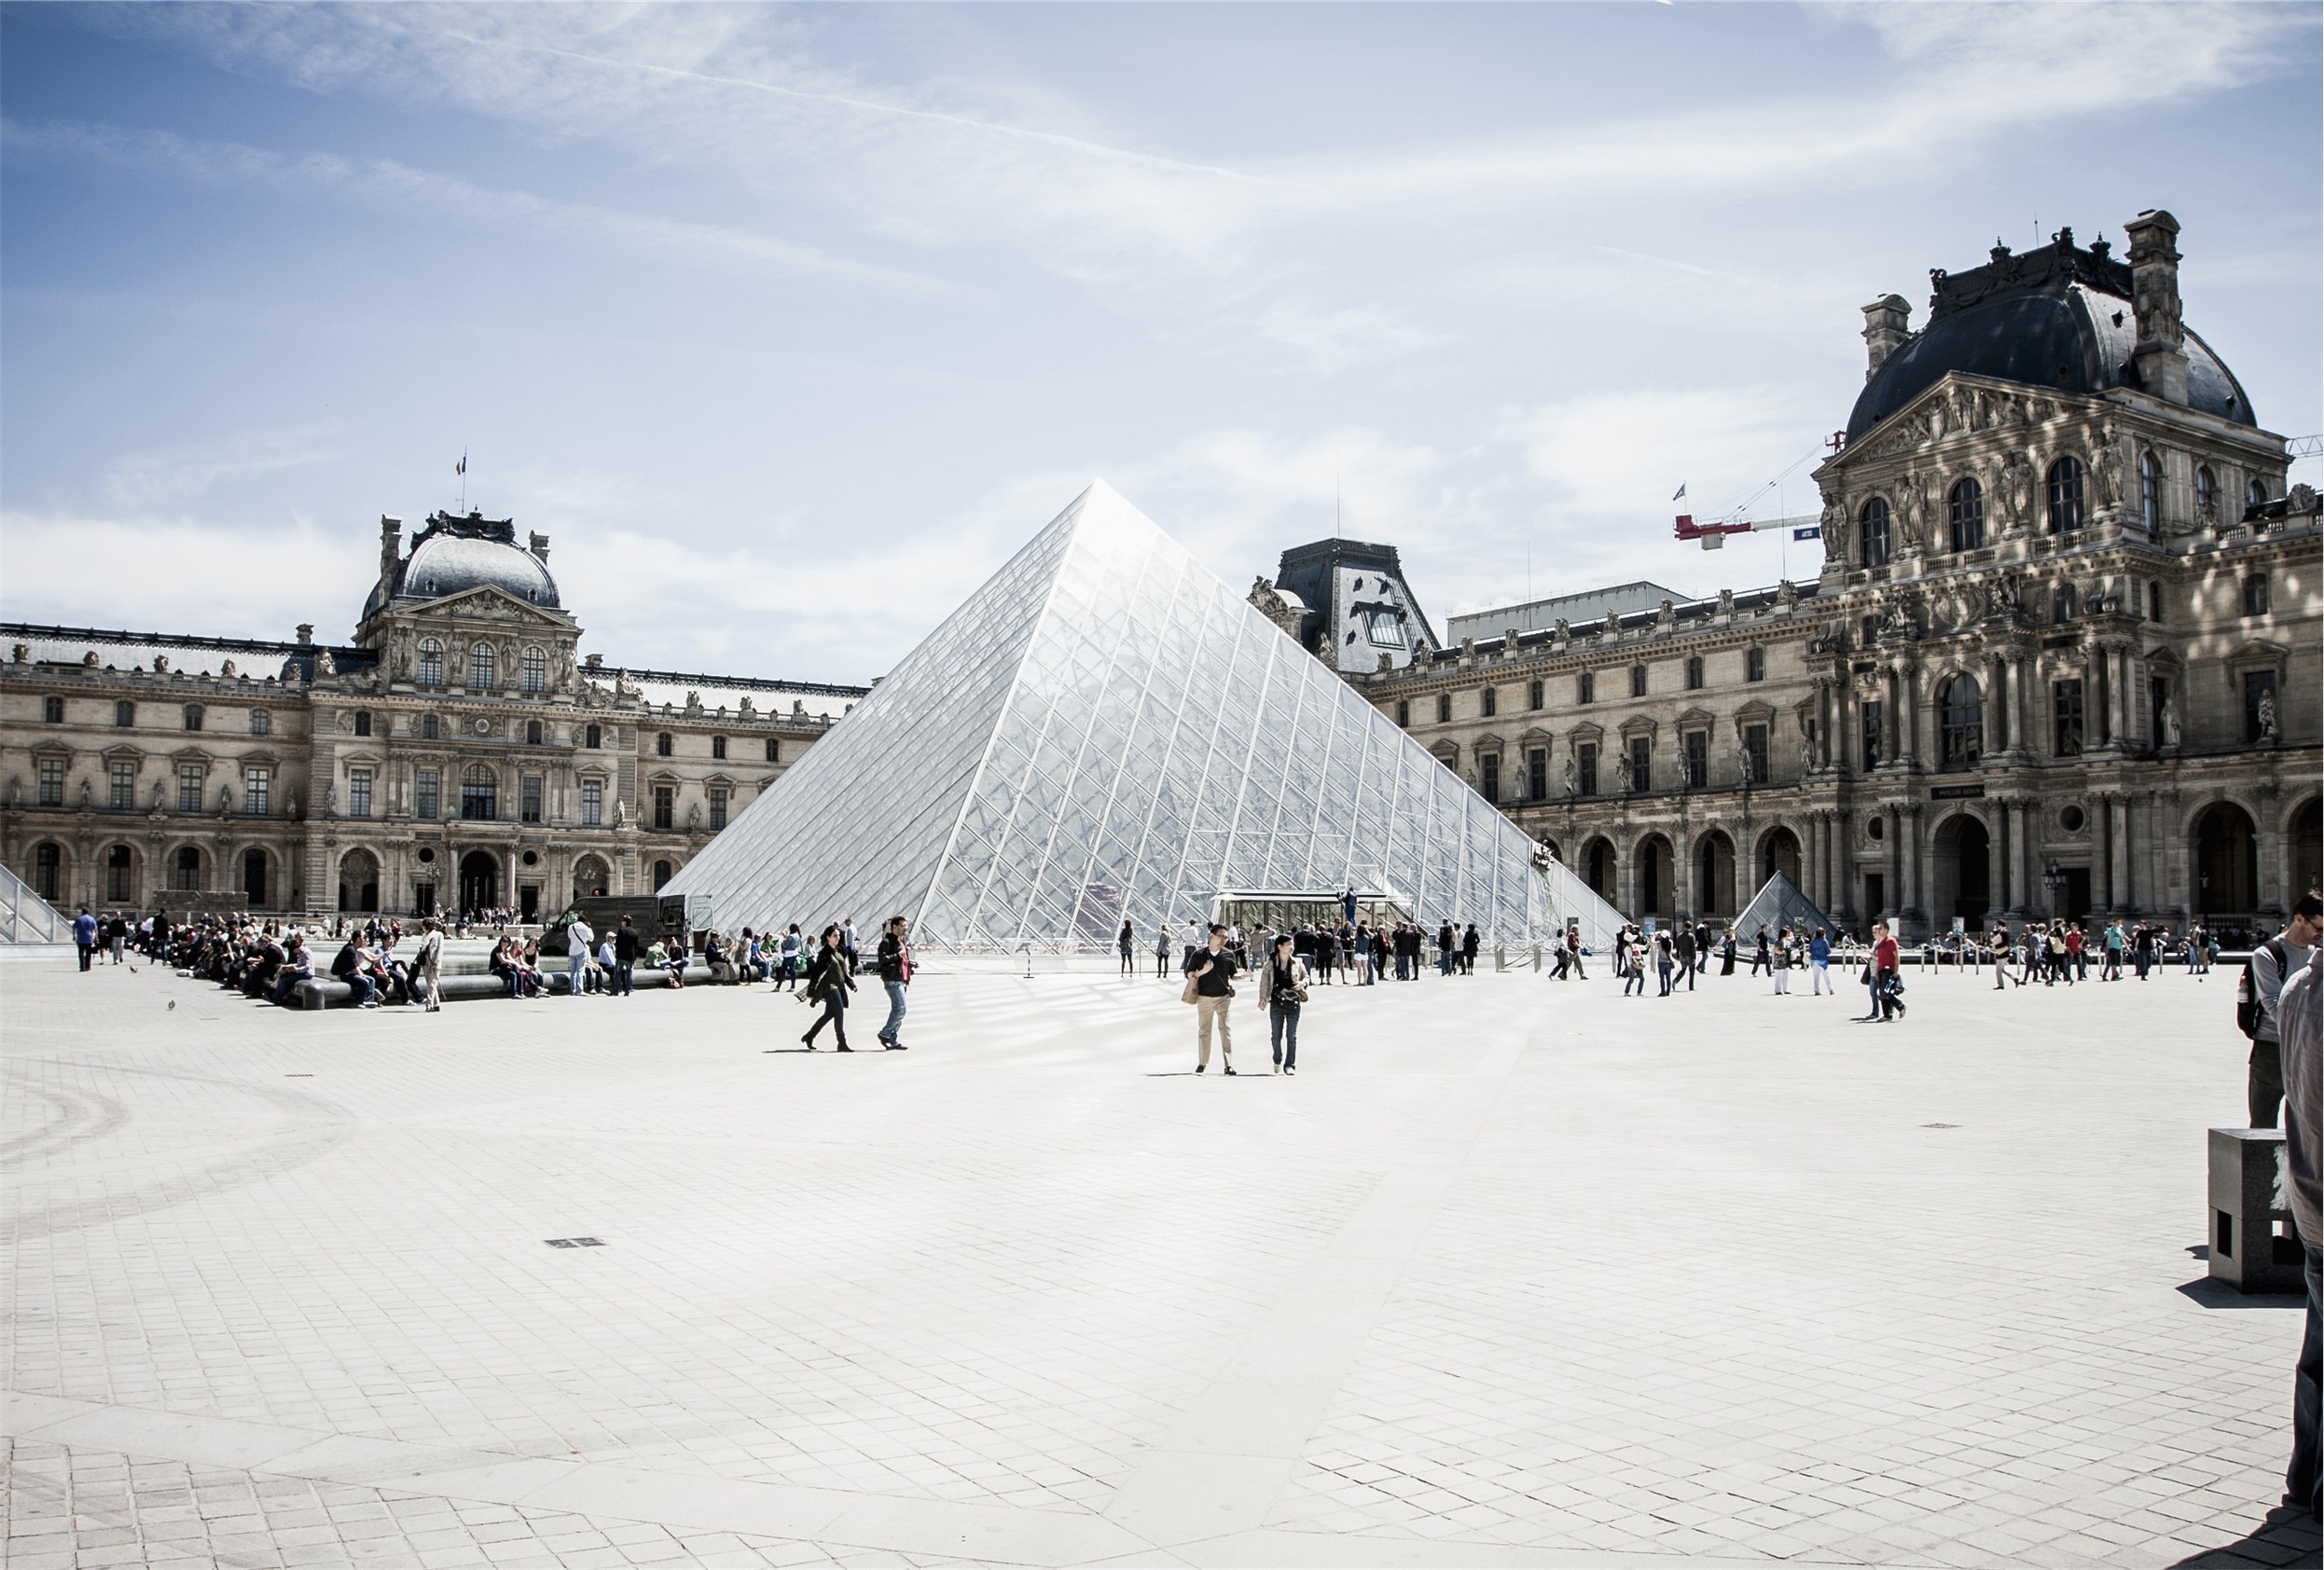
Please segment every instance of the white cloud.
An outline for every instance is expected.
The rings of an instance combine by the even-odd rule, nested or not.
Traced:
[[[247,519],[226,525],[175,516],[129,512],[115,515],[9,508],[0,514],[6,569],[0,586],[9,619],[215,636],[288,640],[297,623],[312,623],[329,639],[347,635],[376,567],[376,543],[301,516],[266,519],[257,532]]]
[[[103,490],[117,507],[133,515],[190,503],[216,486],[286,470],[328,462],[345,455],[335,430],[325,426],[305,426],[272,430],[245,432],[210,440],[128,453],[114,461],[105,473]]]

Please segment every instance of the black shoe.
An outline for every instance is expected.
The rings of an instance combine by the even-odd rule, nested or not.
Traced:
[[[1198,1063],[1195,1072],[1197,1076],[1206,1072],[1207,1065]]]
[[[837,1046],[836,1050],[840,1053],[851,1053],[852,1049],[843,1042]]]
[[[905,1043],[892,1040],[886,1043],[886,1050],[892,1051],[908,1050]]]
[[[810,1052],[818,1050],[815,1045],[811,1034],[802,1036],[801,1040],[806,1048]]]
[[[1223,1075],[1231,1077],[1236,1075],[1237,1071],[1232,1068],[1231,1065],[1227,1065],[1223,1067]]]

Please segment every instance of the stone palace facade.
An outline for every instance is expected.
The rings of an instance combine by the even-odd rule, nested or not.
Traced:
[[[1825,561],[1817,580],[1535,627],[1542,606],[1512,608],[1505,633],[1382,656],[1346,678],[1627,914],[1668,918],[1732,916],[1770,872],[1782,871],[1840,924],[1858,930],[1883,915],[1913,935],[1994,917],[2115,916],[2237,928],[2275,923],[2319,876],[2319,534],[2317,493],[2289,485],[2287,441],[2262,429],[2232,372],[2181,320],[2176,221],[2151,212],[2131,221],[2126,258],[2060,233],[2052,245],[1957,274],[1935,273],[1930,319],[1917,333],[1899,296],[1864,307],[1870,369],[1838,451],[1819,469]],[[1318,617],[1280,577],[1252,599],[1312,648]]]
[[[400,520],[382,519],[380,572],[347,646],[317,644],[308,626],[287,643],[7,624],[0,634],[0,857],[39,894],[62,909],[245,910],[287,915],[513,908],[528,917],[554,913],[578,893],[638,894],[657,888],[837,720],[865,688],[617,668],[576,652],[583,629],[560,601],[544,534],[519,545],[511,522],[438,514],[403,548]]]

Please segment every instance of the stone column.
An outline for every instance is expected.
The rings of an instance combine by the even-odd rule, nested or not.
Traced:
[[[1986,655],[1987,689],[1985,704],[1985,751],[1988,755],[2003,754],[2010,751],[2015,740],[2010,712],[2011,692],[2007,658],[1996,651]]]
[[[2034,740],[2040,734],[2040,706],[2035,675],[2036,662],[2030,654],[2019,653],[2013,659],[2013,694],[2016,706],[2015,720],[2013,727],[2016,747],[2021,754],[2029,759],[2038,751]]]
[[[1886,693],[1882,753],[1884,764],[1894,764],[1900,763],[1903,755],[1903,734],[1906,723],[1906,683],[1899,668],[1892,664],[1885,668]]]
[[[1928,754],[1924,750],[1925,739],[1922,734],[1922,703],[1918,681],[1920,673],[1916,666],[1902,671],[1900,683],[1905,695],[1906,726],[1902,739],[1905,744],[1902,757],[1904,762],[1917,765]]]
[[[1909,892],[1906,903],[1908,908],[1924,911],[1925,848],[1921,833],[1922,811],[1919,805],[1916,802],[1905,808],[1904,825],[1908,847],[1907,875]]]

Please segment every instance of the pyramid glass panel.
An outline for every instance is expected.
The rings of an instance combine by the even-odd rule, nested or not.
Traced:
[[[1537,942],[1578,920],[1587,943],[1606,942],[1622,919],[1564,868],[1542,861],[1523,833],[1101,481],[1048,525],[678,875],[669,892],[706,895],[725,929],[908,916],[923,948],[961,950],[1106,949],[1125,918],[1143,932],[1208,916],[1226,891],[1377,892],[1422,921],[1474,922],[1491,942]]]
[[[1763,930],[1771,932],[1798,928],[1811,935],[1819,929],[1836,936],[1840,930],[1784,874],[1776,871],[1732,923],[1733,931],[1748,942]]]

